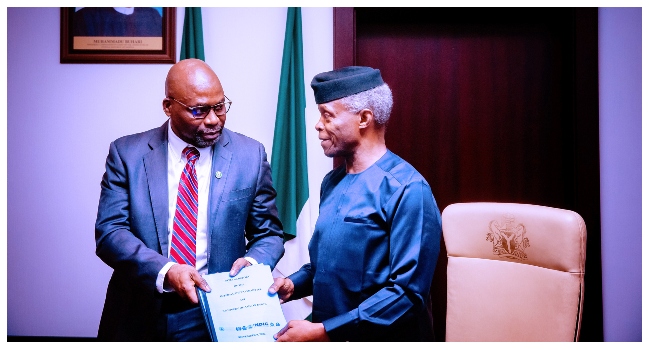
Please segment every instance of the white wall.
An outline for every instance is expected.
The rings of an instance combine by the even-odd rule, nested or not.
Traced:
[[[601,191],[601,235],[604,335],[605,341],[642,341],[642,335],[642,126],[642,8],[599,8],[599,91]]]
[[[164,95],[164,79],[171,64],[59,64],[59,8],[7,8],[7,15],[7,277],[7,335],[95,337],[111,270],[94,253],[94,228],[102,174],[109,143],[117,137],[158,127],[167,119],[160,106]],[[262,141],[271,156],[286,17],[286,7],[271,8],[203,8],[203,15],[206,62],[217,72],[228,96],[234,101],[225,126]],[[318,199],[318,187],[323,176],[332,166],[331,160],[323,155],[313,126],[318,116],[309,82],[316,73],[332,69],[332,8],[304,8],[302,12],[306,93],[308,104],[306,113],[310,187],[311,196]],[[184,8],[177,8],[177,43],[180,48]]]

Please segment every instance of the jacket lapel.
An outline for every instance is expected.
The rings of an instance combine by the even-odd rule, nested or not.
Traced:
[[[218,142],[214,145],[213,152],[212,167],[211,172],[210,193],[208,203],[209,212],[208,213],[208,250],[207,254],[208,262],[208,274],[217,270],[217,261],[212,261],[211,256],[212,238],[217,236],[215,223],[217,222],[217,214],[221,200],[229,174],[229,169],[232,157],[232,152],[226,148],[230,142],[230,135],[228,129],[223,129],[223,132]]]
[[[168,128],[168,120],[151,139],[148,144],[152,151],[146,154],[143,158],[154,219],[157,233],[160,244],[161,254],[166,257],[168,253],[168,222],[169,218],[168,207],[168,187],[167,174],[168,140],[167,136]]]

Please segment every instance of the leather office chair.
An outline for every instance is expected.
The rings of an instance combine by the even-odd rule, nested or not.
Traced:
[[[447,276],[447,294],[446,341],[577,341],[580,333],[583,300],[586,245],[586,226],[581,216],[572,211],[528,204],[500,203],[455,203],[445,208],[442,214],[442,229],[448,257]]]

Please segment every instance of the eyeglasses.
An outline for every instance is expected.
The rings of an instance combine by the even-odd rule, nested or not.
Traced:
[[[217,116],[223,116],[228,112],[232,102],[224,94],[225,101],[216,104],[211,106],[196,106],[192,107],[188,106],[177,100],[172,97],[166,97],[180,104],[189,110],[191,114],[194,119],[202,119],[208,116],[210,110],[213,110]]]

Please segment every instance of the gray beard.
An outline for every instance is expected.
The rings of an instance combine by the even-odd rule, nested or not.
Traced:
[[[220,134],[215,140],[211,141],[206,141],[202,139],[200,135],[196,135],[195,138],[194,142],[194,146],[198,147],[199,148],[210,147],[214,145],[219,139],[221,136]]]

